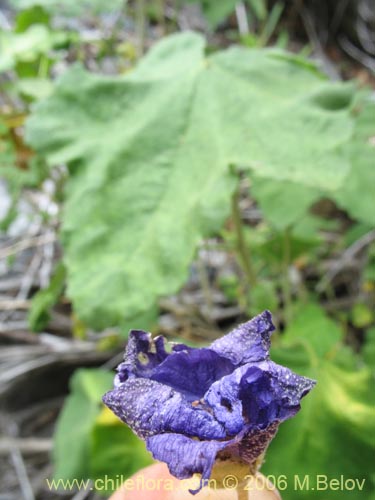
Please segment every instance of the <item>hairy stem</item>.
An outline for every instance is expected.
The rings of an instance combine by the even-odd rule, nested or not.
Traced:
[[[214,301],[213,300],[210,283],[208,273],[203,261],[198,257],[198,272],[204,298],[207,308],[210,317],[213,310]]]
[[[291,260],[291,239],[290,228],[286,228],[283,237],[283,261],[282,265],[283,271],[283,280],[282,287],[283,291],[284,309],[284,317],[287,324],[290,319],[291,314],[292,302],[292,298],[289,273],[289,269]]]
[[[137,45],[138,58],[143,55],[145,44],[146,20],[146,0],[136,0],[136,10],[135,14],[136,20]]]
[[[237,189],[233,195],[232,200],[232,219],[234,226],[236,237],[236,249],[238,256],[238,258],[241,264],[247,280],[247,285],[254,286],[256,282],[256,276],[252,266],[251,259],[250,250],[247,246],[243,229],[243,225],[240,211],[239,206],[239,190]]]

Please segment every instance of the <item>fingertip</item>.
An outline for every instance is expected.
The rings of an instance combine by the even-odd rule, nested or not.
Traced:
[[[237,498],[236,490],[226,489],[217,489],[203,488],[198,494],[193,496],[189,493],[188,488],[170,474],[167,467],[164,463],[156,463],[139,471],[135,474],[117,491],[111,496],[109,500],[233,500]],[[280,494],[272,483],[261,474],[257,474],[253,482],[247,483],[248,497],[249,500],[281,500]]]
[[[173,490],[178,480],[172,476],[170,474],[167,467],[164,463],[155,463],[139,471],[132,476],[111,496],[109,500],[165,500],[168,496],[169,490]]]
[[[248,484],[249,493],[248,498],[250,500],[281,500],[281,496],[276,488],[266,477],[259,473],[255,477],[253,482],[250,481]]]

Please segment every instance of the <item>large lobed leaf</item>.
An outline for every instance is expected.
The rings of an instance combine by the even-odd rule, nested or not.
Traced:
[[[182,285],[199,239],[217,230],[226,218],[235,181],[228,166],[235,165],[252,170],[266,177],[301,183],[313,188],[332,189],[340,185],[348,172],[349,164],[343,146],[351,136],[353,126],[349,111],[353,88],[343,84],[330,84],[307,62],[279,50],[253,50],[234,48],[205,57],[203,38],[191,32],[168,37],[154,47],[132,73],[119,77],[106,77],[90,74],[79,67],[72,68],[60,80],[53,95],[37,106],[27,126],[27,139],[39,151],[47,155],[50,164],[66,162],[72,173],[66,192],[63,234],[68,275],[68,292],[80,317],[96,328],[119,324],[151,309],[159,296],[172,293]]]
[[[252,175],[252,194],[259,204],[266,219],[275,227],[280,230],[297,223],[304,217],[313,203],[323,197],[331,198],[354,219],[362,222],[373,227],[375,219],[375,199],[373,187],[375,182],[375,103],[365,92],[364,95],[359,95],[352,112],[355,119],[353,137],[347,144],[346,149],[351,166],[344,183],[335,190],[326,190],[289,181],[267,178],[257,175]]]

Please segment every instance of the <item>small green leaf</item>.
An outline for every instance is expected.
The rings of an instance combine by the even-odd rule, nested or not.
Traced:
[[[237,302],[241,287],[240,286],[240,280],[236,274],[226,274],[219,276],[218,284],[220,288],[223,292],[228,301],[235,303]]]
[[[234,12],[237,1],[235,0],[222,0],[218,2],[217,0],[202,0],[203,11],[211,28],[214,29],[228,18],[228,16]]]
[[[296,344],[300,343],[309,346],[314,353],[314,356],[322,357],[334,351],[343,338],[343,333],[335,321],[331,320],[319,306],[312,303],[307,304],[301,304],[297,305],[291,324],[287,328],[283,336],[283,340],[285,344]]]
[[[276,311],[278,307],[278,298],[274,283],[270,281],[258,281],[256,285],[252,287],[249,293],[250,295],[250,305],[249,316],[254,316],[260,312],[266,309],[273,311]]]
[[[73,393],[78,393],[87,400],[93,403],[101,403],[103,394],[112,387],[113,378],[113,374],[108,371],[100,369],[80,369],[73,375],[71,382],[71,388]]]
[[[50,14],[39,5],[35,5],[27,9],[23,10],[17,14],[15,22],[15,32],[22,33],[26,31],[31,26],[35,24],[44,25],[48,26],[50,21]]]
[[[282,1],[277,1],[273,6],[268,16],[265,21],[265,23],[259,38],[259,45],[264,47],[268,43],[276,28],[281,16],[285,6]]]
[[[237,1],[235,0],[219,0],[221,1],[213,0],[187,0],[188,3],[199,3],[205,16],[207,22],[210,28],[213,30],[219,26],[223,22],[228,18],[228,16],[234,12]]]
[[[108,489],[105,491],[101,489],[100,494],[110,494],[119,486],[116,481],[119,477],[125,479],[144,467],[152,463],[152,459],[151,455],[147,450],[144,442],[135,435],[128,426],[125,425],[106,408],[104,408],[97,418],[91,433],[89,461],[90,477],[94,479],[101,478],[108,478],[106,482]],[[111,485],[111,479],[114,481]]]
[[[71,380],[71,393],[67,398],[58,419],[56,430],[54,436],[54,444],[53,455],[55,468],[53,476],[57,479],[86,479],[90,477],[89,461],[90,445],[90,438],[93,427],[102,407],[101,398],[104,393],[111,388],[114,375],[107,371],[98,369],[80,369],[75,372]]]
[[[47,53],[53,46],[53,36],[47,27],[42,24],[36,24],[31,26],[24,33],[0,32],[0,44],[1,48],[0,59],[0,72],[7,71],[14,68],[17,62],[17,61],[28,62],[34,61],[39,55]]]
[[[265,21],[267,17],[268,12],[267,9],[266,0],[247,0],[247,2],[251,8],[257,19],[261,21]]]
[[[372,324],[374,320],[374,316],[373,311],[367,304],[357,302],[353,307],[351,311],[351,319],[354,326],[358,328],[362,328],[367,327]]]
[[[33,100],[37,100],[48,97],[52,93],[53,87],[53,83],[47,78],[37,78],[34,77],[30,78],[22,78],[15,82],[15,86],[17,91],[22,95]]]
[[[263,178],[254,174],[251,178],[251,193],[259,204],[266,219],[274,225],[278,230],[282,230],[294,224],[304,216],[310,207],[321,195],[319,190],[299,183],[295,183],[288,181],[277,181],[270,179]]]

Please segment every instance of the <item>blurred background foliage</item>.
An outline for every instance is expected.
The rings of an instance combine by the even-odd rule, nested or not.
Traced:
[[[273,359],[319,381],[299,415],[283,425],[268,452],[263,473],[290,478],[283,497],[290,500],[318,498],[315,491],[294,491],[294,474],[365,479],[363,491],[327,491],[321,498],[375,500],[375,315],[375,97],[375,14],[372,1],[224,0],[149,0],[101,2],[97,0],[1,0],[0,5],[0,309],[2,431],[1,482],[9,498],[74,498],[74,491],[48,492],[45,477],[94,479],[130,475],[151,461],[142,443],[101,405],[101,395],[112,386],[113,369],[120,360],[129,328],[147,329],[196,346],[207,344],[234,325],[268,308],[272,311],[278,328],[272,339]],[[86,491],[87,499],[110,492]]]

